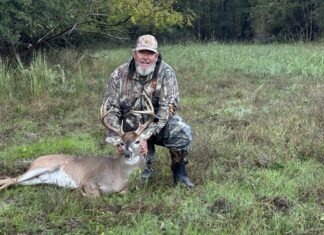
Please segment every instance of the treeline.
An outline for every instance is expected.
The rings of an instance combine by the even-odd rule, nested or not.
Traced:
[[[85,43],[94,43],[100,41],[132,41],[139,35],[143,33],[153,33],[163,40],[172,41],[195,40],[248,41],[268,42],[277,41],[293,41],[298,40],[309,41],[318,40],[323,36],[324,22],[324,4],[322,0],[199,0],[195,1],[185,0],[89,0],[0,0],[0,56],[10,62],[17,61],[17,57],[28,63],[35,51],[44,50],[65,46],[79,46]]]
[[[323,36],[324,24],[324,0],[200,0],[196,1],[184,0],[178,0],[176,6],[183,11],[190,11],[194,12],[195,16],[193,23],[193,27],[184,29],[183,33],[185,33],[186,37],[191,37],[200,40],[218,40],[227,41],[231,40],[240,41],[254,40],[263,42],[280,41],[296,41],[294,40],[311,41],[316,40]]]

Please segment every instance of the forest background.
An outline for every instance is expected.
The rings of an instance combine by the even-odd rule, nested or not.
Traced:
[[[268,43],[272,42],[311,41],[319,40],[323,36],[324,20],[324,3],[320,0],[202,0],[193,1],[187,0],[162,0],[158,1],[150,0],[127,0],[123,1],[113,0],[73,0],[69,1],[55,0],[48,1],[42,0],[38,1],[28,0],[1,0],[0,5],[0,55],[7,60],[11,61],[16,59],[18,55],[23,62],[31,63],[32,56],[36,51],[44,49],[52,49],[60,47],[76,47],[99,44],[99,42],[107,44],[126,44],[135,40],[141,33],[154,33],[161,42],[206,41],[236,41]]]

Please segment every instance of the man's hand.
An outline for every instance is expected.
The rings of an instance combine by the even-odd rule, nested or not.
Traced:
[[[141,154],[144,156],[146,156],[148,152],[148,148],[147,141],[146,139],[142,139],[140,142],[141,148]]]

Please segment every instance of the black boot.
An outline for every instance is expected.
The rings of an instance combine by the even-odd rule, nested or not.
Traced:
[[[187,150],[173,150],[169,149],[170,153],[172,162],[171,167],[173,174],[174,179],[174,183],[177,184],[180,182],[184,184],[186,187],[191,188],[195,186],[191,181],[188,176],[186,172],[185,166],[188,162],[187,157],[188,153]]]

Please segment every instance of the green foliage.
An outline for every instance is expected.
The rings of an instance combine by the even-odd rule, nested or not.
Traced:
[[[172,9],[173,0],[161,1],[143,0],[145,1],[129,0],[125,1],[111,0],[100,1],[92,0],[80,0],[67,1],[55,0],[51,1],[41,0],[37,1],[31,0],[5,0],[0,2],[0,11],[2,12],[0,18],[0,55],[14,60],[18,54],[24,62],[29,62],[35,49],[37,49],[55,45],[66,44],[66,42],[78,42],[87,35],[94,35],[94,37],[123,38],[127,37],[127,28],[136,25],[149,26],[154,29],[159,30],[164,30],[174,25],[183,26],[183,14]]]
[[[257,42],[267,43],[275,41],[282,41],[301,40],[308,41],[319,40],[323,35],[323,25],[324,5],[323,1],[319,0],[303,1],[305,0],[290,1],[268,0],[234,0],[230,1],[226,0],[202,0],[198,1],[180,0],[175,3],[175,7],[180,11],[193,13],[195,17],[192,24],[194,26],[176,30],[169,34],[162,34],[170,39],[176,40],[183,39],[214,40],[231,41],[244,40],[244,41],[253,39]]]
[[[100,42],[109,43],[125,43],[129,39],[135,39],[139,34],[148,33],[153,33],[161,38],[174,41],[199,40],[245,41],[253,39],[257,42],[264,42],[298,40],[313,41],[321,38],[323,31],[323,17],[324,3],[320,0],[303,1],[253,0],[201,0],[197,1],[181,0],[140,0],[129,0],[125,1],[113,0],[73,0],[69,1],[55,0],[50,1],[42,0],[2,0],[0,4],[0,56],[7,62],[9,66],[18,64],[18,61],[29,66],[36,51],[43,50],[51,50],[58,47],[75,46],[80,47],[85,44],[96,44]]]
[[[218,0],[220,1],[205,0],[195,1],[183,0],[176,3],[177,7],[183,11],[192,11],[195,15],[192,31],[194,37],[200,40],[218,39],[219,40],[233,40],[250,39],[252,32],[248,19],[249,15],[249,4],[248,0],[242,0],[226,1]]]
[[[322,33],[323,27],[322,23],[323,19],[323,2],[320,0],[303,1],[303,0],[294,1],[262,0],[251,0],[252,10],[251,14],[255,28],[256,33],[273,35],[277,38],[284,41],[291,40],[303,40],[310,41],[317,37]]]

